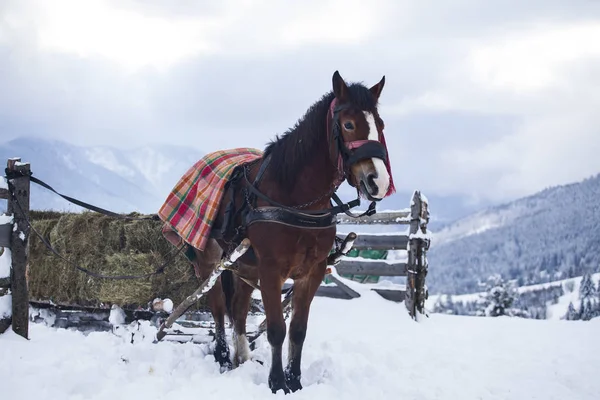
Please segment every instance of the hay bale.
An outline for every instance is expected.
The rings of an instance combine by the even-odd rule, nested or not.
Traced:
[[[121,220],[90,212],[74,213],[40,212],[31,212],[32,224],[56,250],[60,254],[75,264],[94,272],[105,275],[141,275],[153,272],[177,250],[161,234],[161,222],[152,220],[134,221]],[[52,253],[36,236],[32,235],[30,241],[29,268],[29,291],[32,300],[97,307],[115,304],[128,308],[146,307],[156,297],[169,297],[177,304],[195,290],[199,283],[194,274],[192,266],[182,253],[165,269],[165,273],[142,279],[114,280],[94,278],[78,270]],[[203,307],[204,301],[197,305]]]

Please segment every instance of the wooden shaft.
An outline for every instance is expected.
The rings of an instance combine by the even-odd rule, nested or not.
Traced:
[[[228,260],[223,261],[215,267],[207,279],[203,281],[199,287],[181,303],[176,308],[168,318],[162,323],[156,336],[156,341],[162,340],[166,335],[165,329],[170,328],[175,321],[190,307],[212,288],[223,271],[230,268],[238,258],[242,256],[250,247],[250,242],[246,237],[230,256]]]
[[[156,336],[156,340],[159,341],[163,339],[166,335],[165,329],[170,328],[175,321],[190,307],[197,301],[207,292],[213,287],[223,270],[219,265],[212,271],[210,275],[200,286],[200,287],[180,303],[169,317],[162,323]]]

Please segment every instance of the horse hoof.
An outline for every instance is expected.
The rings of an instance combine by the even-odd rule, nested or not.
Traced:
[[[291,391],[295,392],[302,389],[303,388],[301,384],[301,378],[298,374],[298,376],[292,375],[287,375],[286,373],[286,384]]]
[[[281,377],[283,378],[277,379],[275,379],[269,378],[269,386],[273,394],[276,394],[278,390],[283,390],[285,394],[289,394],[290,390],[287,386],[285,382],[285,378]]]
[[[224,373],[232,370],[233,368],[233,364],[230,362],[222,362],[224,363],[220,363],[220,373]]]

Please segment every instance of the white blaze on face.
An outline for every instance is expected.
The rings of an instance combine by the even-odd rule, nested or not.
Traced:
[[[376,184],[379,189],[377,195],[372,197],[379,198],[383,198],[388,190],[390,181],[390,177],[384,162],[378,158],[371,158],[377,174],[377,178],[375,180]],[[364,114],[369,127],[369,131],[368,140],[379,141],[379,136],[374,116],[372,113],[364,111]]]

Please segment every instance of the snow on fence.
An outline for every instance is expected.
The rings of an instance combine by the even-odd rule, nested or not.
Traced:
[[[406,262],[391,260],[374,260],[357,257],[344,257],[335,268],[337,273],[328,275],[335,285],[322,285],[317,292],[317,296],[345,299],[352,299],[360,296],[357,292],[344,283],[338,274],[343,275],[363,274],[390,277],[406,277],[406,284],[402,289],[378,287],[371,288],[385,299],[398,302],[403,301],[411,317],[416,318],[417,313],[424,314],[424,305],[427,295],[425,280],[428,268],[426,255],[430,242],[427,226],[429,219],[428,201],[419,191],[415,191],[409,208],[398,211],[386,211],[355,219],[342,214],[338,216],[337,221],[339,225],[359,225],[368,224],[387,225],[391,224],[408,225],[407,234],[360,234],[354,243],[354,250],[407,250]],[[0,258],[0,334],[11,326],[16,333],[24,337],[28,337],[29,305],[26,272],[30,226],[26,222],[29,218],[30,190],[30,164],[21,162],[21,158],[10,158],[7,163],[7,172],[15,171],[15,178],[7,177],[7,184],[11,185],[17,201],[12,196],[8,187],[0,187],[0,198],[8,201],[6,215],[0,217],[0,247],[5,250]]]

